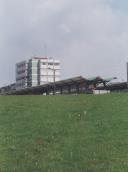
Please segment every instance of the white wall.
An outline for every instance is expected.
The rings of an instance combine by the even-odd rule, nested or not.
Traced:
[[[93,94],[109,94],[111,92],[108,90],[93,90]]]

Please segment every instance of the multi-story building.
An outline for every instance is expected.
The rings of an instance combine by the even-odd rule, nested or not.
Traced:
[[[22,88],[23,90],[23,88],[27,88],[27,84],[28,80],[27,82],[27,77],[28,73],[27,75],[28,71],[28,63],[25,61],[21,62],[20,62],[16,64],[16,89],[18,90]]]
[[[17,90],[25,88],[30,87],[41,85],[51,82],[58,81],[60,80],[60,61],[52,58],[45,58],[37,57],[33,57],[27,61],[24,61],[16,64],[16,88]]]

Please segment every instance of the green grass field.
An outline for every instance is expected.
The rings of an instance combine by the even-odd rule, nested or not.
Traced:
[[[46,96],[1,96],[0,99],[0,172],[127,172],[128,170],[128,94],[112,94],[110,95],[100,95],[94,96],[94,95]]]

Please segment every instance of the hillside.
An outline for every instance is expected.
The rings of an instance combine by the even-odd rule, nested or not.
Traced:
[[[94,96],[95,95],[50,96],[10,96],[0,97],[0,171],[3,172],[123,172],[128,171],[128,94],[113,94],[109,95],[100,95]]]

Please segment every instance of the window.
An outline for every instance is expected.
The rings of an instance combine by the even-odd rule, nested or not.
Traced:
[[[55,66],[59,66],[59,63],[54,63]]]
[[[53,65],[53,63],[48,63],[48,65]]]
[[[33,63],[32,66],[33,67],[37,67],[37,63]]]
[[[37,80],[37,75],[32,75],[32,80]]]
[[[37,68],[33,69],[35,68],[32,69],[32,74],[37,74]]]

